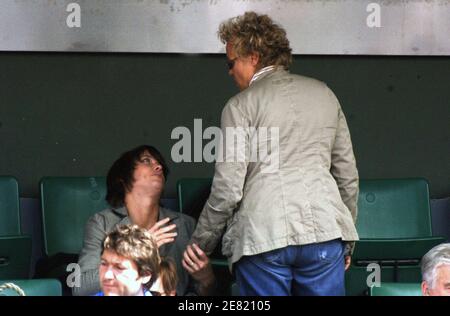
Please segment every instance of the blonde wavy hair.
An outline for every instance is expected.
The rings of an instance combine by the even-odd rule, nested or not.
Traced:
[[[156,241],[152,234],[149,231],[138,226],[129,224],[130,225],[116,226],[114,230],[107,234],[103,244],[103,250],[110,250],[118,254],[135,262],[138,268],[139,276],[145,276],[151,274],[151,280],[144,286],[150,287],[159,275],[161,259]]]
[[[234,17],[223,22],[219,27],[218,36],[222,43],[231,43],[235,51],[238,56],[246,57],[253,53],[259,54],[259,66],[262,68],[271,65],[282,66],[288,69],[292,61],[292,49],[290,48],[289,41],[286,36],[286,31],[280,26],[274,23],[268,15],[260,15],[251,11],[240,16]]]

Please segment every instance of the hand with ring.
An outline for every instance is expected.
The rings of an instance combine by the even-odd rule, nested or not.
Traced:
[[[205,295],[205,294],[215,281],[213,270],[209,260],[209,257],[201,250],[199,246],[195,244],[188,245],[183,255],[182,265],[192,277],[192,278],[200,283],[201,288],[205,289],[204,293],[200,295]]]

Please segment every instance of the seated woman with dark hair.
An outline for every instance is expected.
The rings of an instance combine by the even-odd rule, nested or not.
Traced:
[[[215,285],[215,279],[209,259],[199,247],[191,247],[188,243],[195,227],[195,220],[189,216],[160,207],[160,198],[164,188],[164,184],[169,171],[163,157],[155,147],[143,145],[122,154],[120,158],[114,162],[107,175],[107,194],[106,199],[111,207],[96,214],[89,219],[86,225],[83,247],[78,260],[81,270],[81,281],[80,287],[73,287],[73,295],[91,295],[100,291],[100,285],[98,271],[103,241],[108,233],[113,230],[116,225],[134,224],[147,229],[152,233],[156,240],[161,256],[172,258],[176,266],[178,281],[176,291],[177,295],[211,295]],[[188,272],[182,267],[183,253],[186,248],[191,249],[189,253],[192,264]]]

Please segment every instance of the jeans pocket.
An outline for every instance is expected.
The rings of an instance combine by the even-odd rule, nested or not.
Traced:
[[[338,239],[334,240],[318,244],[317,247],[317,254],[319,261],[325,262],[328,263],[333,263],[342,258],[343,258],[344,250],[344,244],[341,239]]]

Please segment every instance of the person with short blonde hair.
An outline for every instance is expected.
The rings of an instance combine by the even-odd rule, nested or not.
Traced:
[[[287,70],[292,62],[291,48],[284,29],[274,22],[266,15],[259,15],[254,12],[248,12],[243,15],[235,17],[221,24],[218,32],[220,40],[225,44],[229,43],[233,45],[235,51],[237,56],[247,56],[256,52],[259,56],[259,67],[263,68],[271,65],[282,66]]]
[[[348,126],[338,99],[327,85],[317,80],[290,73],[289,68],[292,61],[292,52],[285,30],[267,15],[254,12],[248,12],[221,23],[218,33],[220,39],[225,45],[229,75],[233,78],[240,91],[227,102],[221,116],[222,140],[219,152],[226,153],[225,160],[218,159],[210,195],[203,209],[191,239],[208,255],[214,250],[223,233],[222,252],[228,257],[230,266],[236,273],[237,284],[242,295],[345,295],[344,274],[350,264],[353,245],[358,236],[355,226],[359,179]],[[182,266],[192,264],[187,256],[192,250],[186,249]]]

